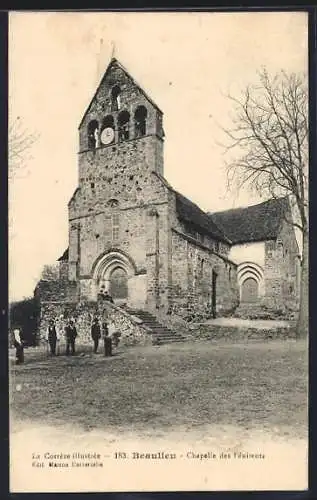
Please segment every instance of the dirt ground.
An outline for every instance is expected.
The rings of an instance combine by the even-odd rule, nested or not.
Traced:
[[[23,479],[20,471],[15,474],[15,483],[33,487],[38,471],[27,474],[26,464],[31,464],[31,456],[35,452],[41,455],[48,451],[86,450],[101,451],[106,468],[112,474],[100,476],[97,490],[95,482],[93,491],[121,491],[122,478],[118,471],[118,461],[126,472],[125,491],[151,490],[162,491],[156,471],[161,470],[165,480],[164,490],[216,489],[264,489],[268,485],[274,490],[289,484],[292,490],[307,484],[307,348],[304,342],[273,342],[229,345],[201,342],[155,347],[119,349],[111,360],[87,351],[72,358],[60,357],[51,360],[39,352],[29,354],[25,366],[12,366],[11,381],[11,438],[12,462],[17,463],[17,457],[25,456]],[[79,478],[78,471],[75,480],[71,473],[55,484],[46,478],[47,491],[74,491],[74,483],[81,492],[91,488],[91,477],[83,473]],[[133,453],[156,453],[159,449],[176,455],[178,460],[155,465],[155,461],[132,460]],[[187,454],[192,452],[202,455],[209,452],[216,456],[217,460],[188,458]],[[263,459],[232,459],[240,454],[263,455]],[[116,460],[114,455],[119,452],[127,455],[125,460]],[[230,455],[231,460],[221,460],[222,455]],[[37,481],[45,476],[42,470]]]

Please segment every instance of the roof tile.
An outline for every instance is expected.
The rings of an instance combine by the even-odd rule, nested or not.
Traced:
[[[226,236],[231,240],[233,244],[268,240],[272,239],[276,239],[283,216],[289,207],[289,203],[287,197],[276,199],[271,199],[265,202],[256,205],[219,212],[209,214],[209,218],[217,224],[223,231]]]

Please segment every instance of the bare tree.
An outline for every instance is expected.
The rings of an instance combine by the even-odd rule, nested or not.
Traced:
[[[22,176],[22,172],[24,172],[28,162],[32,158],[31,153],[31,149],[38,136],[37,134],[29,132],[24,125],[20,116],[13,118],[9,112],[8,139],[8,178],[10,182]],[[13,229],[14,225],[10,209],[8,221],[10,230],[10,239],[12,240],[15,238],[16,234]],[[11,195],[11,190],[9,192]]]
[[[30,150],[37,138],[37,135],[28,131],[25,127],[20,117],[18,117],[11,120],[8,129],[8,162],[9,168],[8,170],[9,180],[16,176],[17,172],[26,166],[27,162],[31,157]]]
[[[309,229],[308,216],[308,88],[306,75],[282,72],[271,77],[265,68],[258,72],[259,82],[255,85],[248,85],[240,97],[228,96],[234,105],[234,114],[231,127],[222,129],[228,141],[224,149],[231,157],[226,163],[229,186],[239,188],[247,186],[264,197],[277,197],[289,195],[295,206],[298,217],[289,222],[302,232],[302,254],[300,304],[297,328],[297,337],[305,336],[308,330],[308,233]]]

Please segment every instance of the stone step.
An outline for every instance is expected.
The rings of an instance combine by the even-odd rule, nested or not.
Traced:
[[[154,340],[157,341],[169,343],[177,342],[181,342],[185,341],[185,338],[183,337],[167,337],[155,336]]]
[[[160,323],[154,315],[146,311],[141,310],[137,310],[125,307],[125,311],[130,314],[138,318],[142,321],[143,325],[147,327],[151,332],[153,336],[153,343],[158,344],[178,342],[184,341],[185,339],[181,334],[175,333],[165,326]]]
[[[155,331],[153,331],[153,334],[160,337],[169,338],[182,338],[184,337],[180,334],[171,332],[167,333],[163,333]]]

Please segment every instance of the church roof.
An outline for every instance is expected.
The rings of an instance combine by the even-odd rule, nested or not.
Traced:
[[[217,240],[223,241],[229,243],[230,241],[223,232],[207,213],[200,209],[197,205],[187,198],[181,194],[174,190],[176,197],[176,209],[178,217],[183,220],[192,224],[193,224],[209,234]]]
[[[68,261],[69,251],[69,249],[67,248],[62,255],[62,256],[57,259],[59,261]]]
[[[116,58],[112,58],[110,62],[107,67],[106,71],[102,77],[100,82],[82,118],[78,128],[80,128],[91,106],[91,105],[95,98],[104,80],[109,72],[111,68],[114,64],[121,68],[126,74],[130,79],[134,85],[138,87],[145,97],[157,110],[163,114],[159,107],[158,106],[149,96],[130,74],[126,69]]]
[[[219,212],[209,214],[209,218],[217,224],[223,231],[226,236],[231,240],[233,244],[270,240],[277,238],[281,223],[284,215],[289,206],[288,198],[284,197],[277,199],[271,199],[256,205]]]

